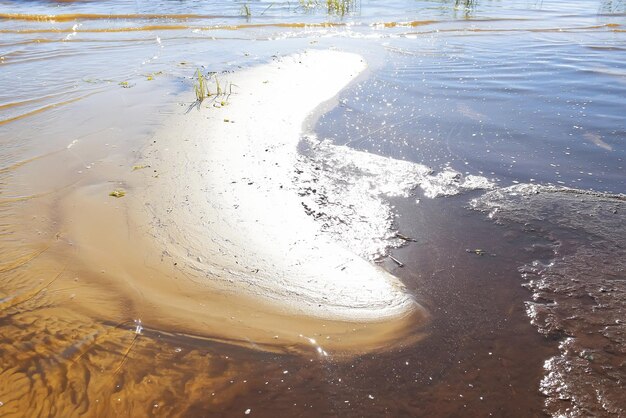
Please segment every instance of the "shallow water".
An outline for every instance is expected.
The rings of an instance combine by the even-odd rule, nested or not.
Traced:
[[[621,394],[624,386],[624,242],[626,47],[626,5],[620,1],[466,2],[430,1],[358,2],[346,16],[289,2],[253,2],[246,17],[242,2],[112,1],[0,1],[0,231],[0,416],[215,416],[250,415],[405,416],[512,415],[621,416],[626,411]],[[249,314],[250,306],[232,306],[220,321],[207,322],[206,333],[189,335],[184,324],[171,321],[140,322],[145,296],[140,288],[154,273],[173,278],[170,291],[189,291],[179,270],[169,265],[155,273],[120,258],[120,248],[141,245],[144,233],[116,217],[127,205],[106,195],[111,189],[129,184],[138,160],[173,106],[185,109],[193,102],[192,77],[197,67],[210,71],[234,70],[307,48],[333,48],[361,53],[370,65],[370,71],[340,95],[340,106],[324,110],[314,125],[317,147],[305,146],[294,184],[301,188],[305,211],[323,222],[325,232],[365,258],[374,259],[399,278],[432,315],[429,324],[415,328],[427,338],[360,355],[319,357],[311,344],[262,346],[251,329],[232,342],[224,338],[219,326]],[[91,216],[100,244],[85,249],[71,226]],[[479,175],[498,189],[488,192],[462,186]],[[135,257],[151,267],[171,256],[153,253]],[[102,254],[103,265],[86,265],[87,254]],[[133,291],[121,291],[113,277],[126,279]],[[190,301],[205,301],[190,292]],[[568,189],[545,188],[551,183]]]
[[[476,209],[489,212],[489,216],[499,222],[520,223],[528,230],[534,229],[552,242],[554,257],[548,261],[536,260],[520,268],[525,287],[533,292],[533,300],[526,302],[526,312],[542,334],[559,341],[559,354],[546,361],[544,367],[546,372],[541,384],[541,390],[547,397],[546,410],[555,415],[593,416],[608,414],[621,415],[626,408],[626,403],[620,394],[623,388],[625,333],[624,317],[626,305],[624,298],[625,271],[624,260],[625,236],[623,217],[626,196],[591,193],[573,189],[531,186],[514,186],[513,188],[487,193],[471,203]]]

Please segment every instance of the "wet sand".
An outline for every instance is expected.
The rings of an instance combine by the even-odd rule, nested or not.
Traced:
[[[313,351],[323,355],[391,348],[397,341],[420,338],[415,324],[425,321],[427,314],[395,277],[323,235],[316,221],[306,215],[292,181],[304,120],[322,102],[329,99],[366,67],[361,58],[353,54],[314,50],[236,73],[219,75],[223,84],[232,83],[232,94],[207,99],[197,108],[178,107],[179,113],[169,117],[145,148],[132,173],[119,183],[127,194],[118,200],[107,196],[116,186],[104,183],[77,188],[58,203],[68,239],[79,252],[85,275],[99,274],[98,285],[105,283],[107,293],[129,296],[115,312],[132,307],[132,319],[141,320],[145,327],[243,344],[260,349]],[[79,308],[93,316],[112,319],[107,306],[86,304]]]
[[[219,75],[222,84],[232,83],[232,95],[208,100],[208,104],[168,122],[166,130],[155,137],[157,146],[143,162],[162,171],[158,180],[148,182],[145,197],[154,234],[161,244],[200,274],[221,282],[234,293],[243,292],[283,305],[292,312],[328,319],[355,320],[378,320],[406,315],[418,307],[394,277],[359,258],[323,235],[315,221],[306,215],[293,182],[299,143],[305,118],[322,102],[331,98],[366,67],[363,60],[355,54],[312,50],[305,53],[278,59],[272,63],[238,73]]]

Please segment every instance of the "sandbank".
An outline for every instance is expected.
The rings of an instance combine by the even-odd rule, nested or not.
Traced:
[[[223,88],[232,82],[232,96],[205,100],[199,108],[172,118],[155,139],[157,146],[150,148],[143,163],[159,168],[159,179],[150,183],[144,194],[152,221],[152,233],[178,258],[199,274],[223,288],[268,300],[294,313],[335,320],[370,321],[406,315],[419,307],[397,278],[371,263],[364,260],[322,233],[319,224],[306,213],[293,181],[304,121],[320,104],[331,99],[367,67],[360,56],[346,52],[311,50],[304,53],[275,59],[270,63],[219,77]]]
[[[232,95],[205,99],[201,105],[190,108],[190,88],[132,162],[115,161],[90,170],[90,180],[65,195],[54,207],[61,217],[64,243],[58,258],[71,260],[76,296],[66,305],[74,310],[114,325],[141,323],[144,333],[185,335],[268,351],[345,355],[388,349],[423,338],[423,325],[428,315],[396,277],[361,257],[339,235],[322,231],[321,222],[306,212],[298,182],[299,145],[315,110],[336,104],[336,95],[367,67],[360,57],[350,53],[311,50],[250,68],[217,75],[224,89],[232,83]],[[120,199],[108,196],[113,187],[122,187],[127,193]]]

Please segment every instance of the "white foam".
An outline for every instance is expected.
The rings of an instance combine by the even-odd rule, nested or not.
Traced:
[[[420,187],[428,198],[454,195],[466,190],[491,189],[495,184],[484,177],[470,175],[465,176],[449,168],[437,173],[425,165],[394,159],[333,144],[327,140],[319,141],[312,135],[305,139],[308,148],[299,158],[295,178],[305,211],[319,223],[322,230],[339,243],[364,258],[371,260],[386,254],[389,246],[398,246],[406,241],[397,238],[393,227],[394,212],[388,200],[392,197],[409,197],[415,188]]]

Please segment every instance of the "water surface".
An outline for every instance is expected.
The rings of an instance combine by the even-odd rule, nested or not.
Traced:
[[[359,2],[345,15],[292,2],[113,1],[0,1],[0,348],[0,416],[177,416],[232,415],[370,416],[547,415],[584,416],[620,416],[626,413],[622,392],[624,378],[624,242],[626,47],[626,5],[620,1],[427,1]],[[94,214],[124,212],[126,202],[106,196],[111,189],[127,185],[141,156],[172,108],[186,109],[193,103],[192,78],[196,69],[221,72],[249,66],[307,48],[336,48],[362,54],[371,71],[339,96],[340,105],[322,113],[314,126],[315,140],[330,140],[322,151],[302,154],[315,163],[331,163],[328,173],[355,150],[422,165],[443,176],[437,193],[416,186],[412,194],[379,201],[391,230],[367,230],[368,239],[377,239],[375,252],[362,251],[397,276],[433,315],[423,340],[348,358],[337,352],[322,358],[314,350],[276,345],[271,351],[257,345],[252,330],[237,341],[225,341],[215,325],[201,335],[184,335],[185,324],[172,322],[162,327],[141,321],[141,292],[120,292],[108,276],[139,280],[122,268],[124,259],[97,266],[84,264],[86,250],[107,253],[126,237],[133,244],[141,233],[114,216],[98,217]],[[334,236],[359,237],[346,210],[347,192],[361,186],[363,173],[343,171],[351,180],[321,175],[326,199],[340,204],[322,206],[343,227]],[[95,216],[100,245],[86,249],[68,233],[78,213]],[[456,187],[470,176],[482,176],[498,188],[490,192]],[[188,278],[171,264],[149,274],[171,275],[173,291]],[[145,254],[147,264],[168,261],[168,254]],[[346,239],[346,245],[357,252],[362,240]],[[235,306],[223,316],[240,316],[245,309]],[[291,179],[306,188],[302,176]]]

